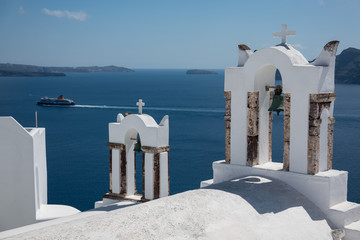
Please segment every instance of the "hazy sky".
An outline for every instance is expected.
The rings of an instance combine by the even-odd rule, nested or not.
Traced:
[[[0,63],[4,62],[52,66],[69,66],[114,65],[132,68],[221,68],[237,65],[237,44],[246,44],[253,50],[278,44],[282,40],[272,37],[272,32],[280,32],[282,23],[288,24],[288,30],[296,30],[297,36],[288,38],[288,42],[304,54],[307,59],[316,58],[325,44],[332,40],[340,40],[339,52],[349,47],[360,48],[360,0],[277,0],[255,0],[249,1],[233,0],[191,0],[173,1],[169,0],[119,1],[64,0],[58,1],[0,0]]]

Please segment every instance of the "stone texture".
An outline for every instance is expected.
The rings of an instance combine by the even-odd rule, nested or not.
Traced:
[[[258,140],[259,108],[259,103],[258,99],[259,95],[259,92],[248,92],[248,100],[247,121],[247,163],[245,163],[249,166],[257,165],[259,161],[258,160]]]
[[[247,122],[248,120],[247,135],[250,136],[257,136],[258,134],[258,108],[248,108],[248,115]]]
[[[317,94],[310,94],[309,99],[310,99],[309,112],[309,119],[308,142],[308,174],[314,174],[318,173],[319,169],[320,145],[320,135],[321,115],[324,109],[330,109],[331,103],[333,101],[337,98],[335,93],[321,93]],[[327,165],[327,169],[332,169],[333,147],[333,118],[329,118],[328,131],[328,142]]]
[[[320,128],[319,126],[313,127],[315,126],[309,126],[309,136],[319,136],[320,134]]]
[[[224,97],[227,99],[231,100],[231,91],[224,91]]]
[[[315,102],[310,102],[309,115],[310,118],[315,119],[319,119],[320,117],[321,111],[320,113],[319,104]]]
[[[231,161],[231,92],[229,91],[224,91],[224,97],[226,98],[225,105],[225,114],[224,118],[225,122],[225,159],[226,163],[230,163]]]
[[[318,173],[319,169],[319,156],[320,144],[320,140],[319,136],[309,136],[308,139],[308,174],[314,174]]]
[[[290,141],[284,141],[283,150],[283,170],[288,171],[289,171],[290,163]]]
[[[284,141],[288,141],[289,143],[290,139],[290,116],[284,116]]]
[[[115,149],[125,150],[126,145],[125,147],[125,145],[120,143],[116,143],[108,142],[108,146],[110,149],[117,148]]]
[[[121,150],[121,154],[120,173],[120,188],[121,186],[120,194],[126,194],[126,184],[127,186],[126,179],[126,173],[127,173],[126,169],[127,163],[126,154],[126,150]]]
[[[259,96],[259,92],[248,92],[248,108],[258,108],[259,106],[259,101],[258,103]]]
[[[142,146],[141,149],[144,152],[148,152],[156,154],[157,153],[164,152],[168,152],[170,150],[170,146],[154,147],[146,146]]]
[[[225,161],[228,163],[230,163],[231,159],[231,121],[225,121]]]
[[[273,114],[270,110],[269,112],[269,145],[268,150],[269,148],[268,161],[271,162],[272,160],[272,128]],[[270,92],[270,96],[269,107],[271,106],[274,94],[274,92]]]
[[[321,119],[310,119],[309,117],[309,127],[319,127],[321,124]]]
[[[310,94],[310,102],[331,102],[335,101],[336,97],[336,93],[319,93],[317,94]]]
[[[330,117],[329,119],[328,130],[328,146],[327,163],[327,168],[328,170],[332,169],[333,155],[333,145],[334,127],[335,119],[334,117]]]
[[[284,93],[284,115],[286,116],[290,116],[291,106],[291,94],[289,93]]]
[[[288,171],[289,171],[290,165],[290,124],[291,104],[291,94],[289,93],[284,93],[284,134],[283,153],[283,170]]]
[[[154,156],[154,190],[154,199],[158,199],[160,195],[160,155],[159,153],[155,153]]]
[[[246,165],[248,166],[252,166],[257,165],[259,164],[258,157],[258,136],[248,136],[247,139],[247,161]]]

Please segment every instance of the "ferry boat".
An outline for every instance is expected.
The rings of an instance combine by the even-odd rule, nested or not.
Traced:
[[[36,103],[39,105],[58,105],[62,106],[75,105],[75,103],[74,101],[69,99],[65,99],[63,95],[61,95],[57,98],[51,98],[45,97],[41,98],[41,100]]]

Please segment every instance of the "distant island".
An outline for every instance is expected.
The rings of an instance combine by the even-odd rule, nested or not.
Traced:
[[[49,76],[66,76],[65,73],[70,72],[134,72],[134,70],[127,68],[123,67],[111,66],[105,66],[101,67],[97,66],[81,67],[47,67],[31,65],[15,64],[5,63],[0,63],[0,77],[11,76],[9,77],[24,76],[28,77]]]
[[[1,70],[0,68],[0,77],[39,77],[58,76],[66,76],[65,73],[51,72],[33,72],[19,71],[5,70]]]
[[[219,74],[215,71],[206,70],[196,69],[193,69],[189,70],[185,73],[188,74]]]
[[[360,84],[360,49],[352,48],[348,48],[344,50],[343,50],[340,55],[337,55],[335,69],[335,82],[338,83],[359,84]]]

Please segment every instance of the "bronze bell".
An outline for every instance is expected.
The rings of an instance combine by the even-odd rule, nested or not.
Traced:
[[[137,152],[141,152],[142,151],[141,148],[141,142],[138,138],[137,141],[134,147],[134,151]]]
[[[274,95],[272,103],[268,111],[276,111],[278,116],[279,116],[280,111],[284,111],[284,98],[282,94],[282,87],[279,85],[277,85],[274,91],[275,94]]]

